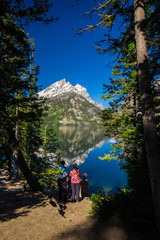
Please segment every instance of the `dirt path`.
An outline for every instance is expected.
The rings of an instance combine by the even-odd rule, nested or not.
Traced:
[[[89,199],[85,199],[77,203],[72,203],[70,202],[65,205],[60,205],[56,200],[52,200],[42,193],[35,193],[23,191],[24,181],[8,180],[4,171],[1,171],[0,180],[0,240],[61,240],[59,239],[68,240],[115,240],[138,240],[147,239],[143,236],[127,233],[121,222],[118,218],[113,218],[106,222],[102,219],[88,215],[88,211],[90,210],[90,203]]]

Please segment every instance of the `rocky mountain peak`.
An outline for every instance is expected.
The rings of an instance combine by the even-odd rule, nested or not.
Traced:
[[[66,79],[62,79],[62,80],[56,82],[45,89],[41,91],[38,93],[40,97],[50,98],[50,99],[55,97],[58,96],[62,95],[66,93],[73,92],[82,96],[88,101],[93,104],[97,107],[102,110],[104,110],[104,106],[101,104],[99,104],[94,101],[90,98],[86,88],[85,88],[78,84],[76,84],[76,86],[71,85],[70,82],[66,82]]]

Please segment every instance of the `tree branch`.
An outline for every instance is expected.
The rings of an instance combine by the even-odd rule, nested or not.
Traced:
[[[100,6],[96,8],[94,8],[90,11],[88,12],[86,12],[81,16],[85,15],[83,16],[88,15],[94,12],[106,7],[111,1],[112,3],[112,0],[110,0],[105,3],[103,4],[100,4]]]
[[[87,25],[87,28],[83,29],[79,29],[73,28],[77,33],[78,34],[80,34],[84,32],[89,30],[93,30],[101,25],[106,21],[111,18],[112,18],[117,14],[120,12],[120,11],[125,5],[128,1],[129,0],[126,0],[122,6],[118,9],[117,10],[116,12],[111,15],[107,15],[107,17],[106,17],[100,22],[94,25]],[[85,15],[93,13],[94,11],[98,11],[98,10],[103,8],[109,4],[112,0],[109,0],[109,1],[99,7],[95,8],[89,12],[84,13],[83,15]]]

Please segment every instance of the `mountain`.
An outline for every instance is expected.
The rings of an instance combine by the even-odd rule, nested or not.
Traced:
[[[59,144],[59,148],[61,151],[61,155],[62,159],[66,162],[67,167],[73,164],[73,163],[77,163],[77,165],[84,163],[86,158],[87,158],[89,153],[93,150],[99,147],[100,148],[108,139],[105,135],[105,129],[101,127],[97,126],[56,126],[55,129],[56,136]],[[47,155],[49,158],[50,163],[54,163],[55,162],[56,154],[54,153],[48,153]]]
[[[99,104],[94,101],[90,98],[86,88],[85,88],[78,84],[75,86],[71,85],[70,82],[66,82],[66,79],[65,79],[58,81],[51,85],[42,91],[39,92],[39,96],[41,97],[52,98],[52,99],[58,96],[59,97],[64,94],[69,93],[75,93],[82,96],[83,97],[89,102],[93,104],[97,107],[101,109],[102,110],[104,110],[104,106],[101,104]]]
[[[46,98],[46,103],[48,107],[48,111],[47,115],[45,119],[45,124],[54,125],[52,124],[75,125],[87,125],[100,123],[100,119],[98,113],[104,109],[103,105],[97,103],[90,98],[86,88],[85,88],[78,84],[75,86],[71,85],[68,81],[67,83],[65,78],[62,80],[57,82],[51,85],[42,91],[38,93],[40,98],[41,97]]]

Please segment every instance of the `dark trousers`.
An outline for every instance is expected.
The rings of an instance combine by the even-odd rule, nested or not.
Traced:
[[[66,186],[66,178],[59,178],[58,181],[59,197],[59,201],[63,201],[66,202],[67,201]]]
[[[75,201],[75,195],[76,197],[76,202],[79,202],[79,197],[80,187],[80,183],[71,183],[72,193],[72,200]]]

